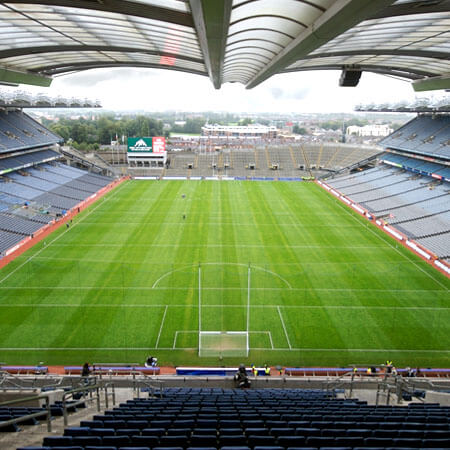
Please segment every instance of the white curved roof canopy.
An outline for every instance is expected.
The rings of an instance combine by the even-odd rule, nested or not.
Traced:
[[[63,0],[29,1],[12,0],[0,3],[0,82],[49,85],[53,76],[92,68],[124,66],[162,68],[209,76],[216,88],[227,82],[241,82],[251,89],[276,73],[310,70],[349,69],[396,75],[413,81],[416,90],[450,88],[450,0],[156,0]]]

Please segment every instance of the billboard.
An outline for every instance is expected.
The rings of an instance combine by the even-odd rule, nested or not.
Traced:
[[[127,138],[127,153],[144,153],[165,154],[165,137],[139,137],[137,138]]]

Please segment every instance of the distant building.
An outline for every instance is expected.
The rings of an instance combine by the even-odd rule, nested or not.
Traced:
[[[260,138],[264,139],[271,138],[269,139],[276,138],[278,130],[275,126],[266,126],[255,124],[256,125],[238,126],[210,125],[208,124],[202,127],[202,135],[210,137],[219,137],[244,138]]]
[[[362,127],[356,126],[351,126],[347,127],[346,134],[349,135],[353,135],[365,137],[369,136],[376,137],[383,137],[387,136],[393,132],[393,129],[388,126],[390,125],[373,124],[375,125],[367,125]]]

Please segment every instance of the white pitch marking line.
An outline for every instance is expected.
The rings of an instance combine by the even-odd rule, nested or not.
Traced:
[[[172,350],[177,347],[161,347],[157,349],[154,347],[0,347],[0,350],[5,351],[80,351],[89,350],[112,351],[131,351],[154,350]],[[384,353],[391,352],[420,353],[450,353],[450,350],[432,349],[354,349],[332,348],[273,348],[274,351],[291,351],[314,352],[345,352],[349,353],[354,352],[380,352]],[[196,350],[196,347],[181,347],[177,350]],[[263,347],[261,348],[253,348],[253,350],[268,351],[273,349]],[[190,331],[182,331],[182,333],[187,333]]]
[[[158,244],[127,244],[127,247],[146,248],[210,248],[286,248],[286,245],[266,244],[268,245],[256,244],[205,244],[201,245],[189,244]],[[378,246],[374,246],[363,245],[357,246],[341,246],[319,245],[304,245],[301,244],[297,245],[289,245],[289,248],[297,248],[302,249],[306,248],[317,249],[321,249],[325,248],[330,249],[382,249]],[[122,247],[124,244],[108,243],[79,243],[76,247]],[[55,247],[73,247],[73,244],[57,243],[59,244],[54,244]]]
[[[176,343],[178,336],[179,332],[181,334],[198,333],[198,331],[194,330],[177,330],[175,333],[173,345],[171,349],[176,349]],[[191,350],[196,348],[184,348],[182,347],[181,349]],[[169,348],[160,348],[160,350],[167,350],[171,348]]]
[[[134,290],[151,290],[155,289],[160,290],[196,290],[199,289],[191,286],[183,287],[167,287],[163,286],[154,288],[142,286],[116,287],[112,286],[108,287],[102,286],[31,286],[0,286],[0,290],[20,290],[24,289],[29,290],[100,290],[108,291],[121,290],[131,291]],[[344,292],[374,292],[397,293],[401,292],[430,293],[441,293],[446,292],[446,290],[440,289],[389,289],[367,288],[369,289],[361,288],[295,288],[293,287],[289,290],[301,292],[317,291]],[[244,287],[203,287],[202,290],[231,290],[242,291],[247,289]],[[283,290],[286,288],[278,287],[253,287],[252,290],[267,291],[278,291]]]
[[[281,307],[277,306],[278,313],[280,318],[285,335],[288,343],[289,349],[293,349],[292,348],[289,338],[284,321],[281,313],[280,308]]]
[[[167,272],[162,275],[153,283],[152,288],[156,288],[159,282],[164,278],[176,272],[191,268],[195,266],[195,264],[191,264],[193,265],[188,265],[183,267],[171,270]],[[271,274],[277,277],[287,285],[289,289],[293,289],[291,285],[287,280],[277,273],[273,271],[264,268],[256,265],[252,265],[252,268],[258,270],[266,272]],[[212,265],[221,266],[233,266],[248,267],[246,264],[240,263],[212,262],[202,263],[202,266],[214,266]],[[199,280],[199,293],[201,289],[200,284],[200,277]]]
[[[70,227],[64,231],[58,236],[56,238],[49,242],[49,244],[43,247],[17,267],[6,275],[3,279],[0,280],[0,285],[5,281],[18,270],[37,256],[44,250],[46,249],[56,241],[66,234],[70,229]],[[71,227],[79,226],[78,225],[97,209],[116,195],[127,183],[122,183],[122,185],[117,188],[113,194],[101,202],[91,210],[82,218]]]
[[[271,345],[271,348],[274,349],[273,341],[271,332],[270,331],[268,332]]]
[[[272,335],[270,331],[250,331],[247,333],[252,334],[267,334],[269,338],[271,346],[272,351],[274,348],[272,337]]]
[[[158,346],[160,338],[164,323],[168,307],[166,304],[160,328],[157,339],[155,346],[155,348],[158,348]]]
[[[175,349],[176,347],[176,342],[178,334],[178,330],[177,332],[176,330],[173,343],[172,349]]]
[[[198,308],[198,305],[173,304],[169,305],[155,304],[42,304],[36,303],[34,304],[0,304],[0,308],[12,308],[27,307],[35,309],[39,307],[46,308],[78,308],[82,307],[87,308],[154,308],[169,307]],[[380,306],[324,305],[281,305],[283,308],[298,309],[340,309],[363,310],[402,310],[447,311],[450,309],[446,307],[410,306],[406,307],[398,306]],[[219,304],[215,305],[202,305],[202,308],[246,308],[246,305],[224,305]],[[250,308],[263,309],[267,309],[280,308],[280,305],[253,305]]]

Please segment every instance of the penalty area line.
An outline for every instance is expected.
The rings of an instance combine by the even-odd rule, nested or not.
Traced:
[[[78,351],[137,351],[160,350],[195,350],[197,347],[158,347],[160,348],[152,347],[0,347],[1,351]],[[318,348],[279,348],[255,347],[250,350],[265,351],[290,351],[313,352],[345,352],[349,353],[354,352],[370,352],[375,353],[380,352],[384,353],[388,352],[407,353],[450,353],[450,350],[424,349],[368,349]],[[181,331],[181,333],[198,333],[198,331]],[[177,337],[178,332],[176,332]]]
[[[168,307],[168,305],[166,305],[163,316],[161,323],[161,324],[157,339],[155,346],[155,348],[158,348],[158,346],[160,338],[164,323]]]

